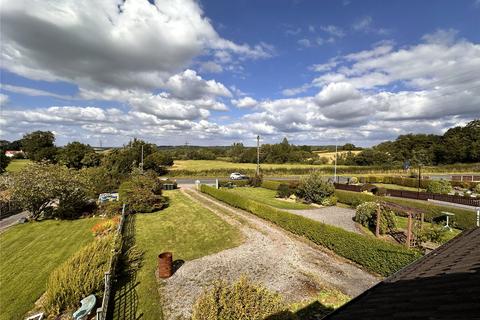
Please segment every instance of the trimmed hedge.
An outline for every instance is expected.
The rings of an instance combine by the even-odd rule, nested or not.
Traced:
[[[421,256],[419,252],[405,248],[405,247],[369,237],[364,236],[297,215],[262,204],[253,200],[242,197],[225,190],[216,189],[202,184],[201,191],[210,195],[217,199],[235,207],[243,209],[252,213],[259,217],[271,222],[294,234],[304,237],[319,245],[321,245],[333,251],[339,255],[357,263],[370,271],[386,276],[390,275]]]
[[[475,227],[476,216],[475,212],[458,208],[435,205],[431,203],[423,201],[423,202],[413,200],[409,200],[401,198],[387,197],[379,197],[363,193],[340,190],[336,189],[335,194],[340,202],[355,207],[362,203],[373,201],[385,201],[419,209],[425,210],[425,220],[430,222],[438,220],[443,214],[440,212],[445,211],[450,212],[455,214],[455,216],[450,218],[451,224],[455,227],[463,230]]]
[[[241,187],[245,187],[249,185],[249,180],[229,180],[223,179],[225,180],[219,180],[219,186],[221,187],[225,187],[229,184],[236,185],[234,186]]]
[[[264,180],[261,185],[262,188],[264,188],[272,190],[277,191],[280,185],[285,184],[285,183],[286,182],[282,181]]]

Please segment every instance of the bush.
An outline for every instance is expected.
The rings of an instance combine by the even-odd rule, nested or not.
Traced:
[[[375,202],[366,202],[361,204],[356,208],[355,221],[372,230],[376,228],[377,215],[377,211],[379,208],[379,204]],[[381,214],[380,217],[380,229],[379,227],[380,234],[384,234],[388,233],[396,228],[395,219],[395,215],[392,211],[384,209],[380,207]]]
[[[331,196],[323,199],[321,203],[322,206],[335,206],[337,203],[338,198],[334,195]]]
[[[419,201],[391,197],[381,198],[363,193],[340,190],[336,190],[335,193],[339,202],[350,205],[350,206],[356,208],[360,203],[375,201],[386,201],[399,204],[405,206],[420,209],[425,211],[425,220],[431,222],[444,216],[443,211],[454,213],[456,215],[451,218],[452,226],[463,230],[475,227],[476,216],[475,212],[458,208],[441,206],[435,205],[426,201],[421,202]]]
[[[416,251],[410,250],[402,246],[386,242],[378,239],[367,237],[332,226],[278,209],[269,206],[224,190],[219,190],[202,184],[201,191],[210,195],[232,206],[246,210],[266,220],[276,224],[286,230],[299,236],[302,236],[319,245],[326,247],[341,256],[357,263],[372,272],[387,276],[397,271],[406,265],[417,259],[421,255]]]
[[[230,285],[224,281],[216,281],[211,289],[207,290],[200,295],[193,308],[192,320],[214,320],[219,319],[226,320],[249,319],[253,320],[274,319],[294,319],[294,316],[290,313],[281,295],[271,292],[261,285],[251,283],[247,278],[240,278],[238,281]],[[283,313],[283,317],[278,315]]]
[[[45,294],[44,307],[45,311],[50,315],[55,316],[67,310],[72,310],[78,306],[80,300],[91,294],[101,295],[104,283],[104,274],[109,268],[109,264],[112,252],[114,235],[109,235],[97,239],[76,253],[52,272],[49,277]]]
[[[423,242],[430,241],[436,243],[441,243],[445,242],[445,236],[448,231],[449,233],[448,229],[443,226],[444,225],[432,223],[429,227],[424,227],[423,231],[422,229],[418,230],[414,229],[415,235],[418,240],[418,241]]]
[[[452,187],[449,181],[442,179],[440,180],[434,180],[430,181],[427,187],[426,191],[430,193],[444,194],[448,194],[452,189]]]
[[[351,177],[349,180],[349,184],[358,184],[359,182],[358,178],[356,177]]]
[[[264,180],[261,185],[262,188],[264,188],[272,190],[278,190],[279,186],[285,183],[281,181],[265,180]]]
[[[144,161],[144,169],[147,170],[151,170],[155,171],[158,175],[165,175],[168,171],[168,167],[173,165],[173,158],[168,154],[164,152],[161,152],[157,151],[147,156]]]
[[[167,203],[167,199],[162,196],[162,186],[160,181],[155,177],[149,175],[145,175],[137,174],[139,175],[134,175],[128,180],[121,184],[119,190],[119,195],[120,201],[126,203],[131,211],[141,213],[147,213],[159,210],[165,207]]]
[[[305,201],[310,202],[321,204],[324,199],[329,197],[334,194],[335,188],[333,184],[324,180],[320,173],[314,172],[309,176],[301,180],[298,187],[296,191],[296,195],[300,198],[304,199]]]
[[[117,228],[120,222],[120,215],[119,217],[118,215],[114,217],[105,221],[98,223],[92,227],[92,232],[94,236],[104,235],[115,231]]]
[[[480,194],[480,183],[476,185],[473,190],[476,194]]]
[[[103,203],[99,205],[97,210],[97,214],[101,216],[112,217],[121,214],[122,209],[122,205],[120,202],[116,201],[109,201]]]
[[[281,198],[287,198],[291,196],[294,193],[287,184],[280,184],[278,187],[276,197]]]
[[[248,180],[248,184],[253,187],[260,187],[262,184],[263,178],[262,174],[257,175],[256,173],[254,176],[249,178]]]

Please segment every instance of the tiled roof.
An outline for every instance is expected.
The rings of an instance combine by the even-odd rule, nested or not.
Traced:
[[[329,320],[346,319],[480,319],[480,227],[465,232],[378,284],[324,318]]]

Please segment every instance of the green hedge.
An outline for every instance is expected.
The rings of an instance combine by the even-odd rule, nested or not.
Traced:
[[[262,204],[253,200],[242,197],[225,190],[219,190],[202,184],[201,191],[210,195],[217,199],[239,208],[246,210],[287,230],[295,234],[306,238],[319,245],[321,245],[348,259],[357,263],[370,271],[386,276],[390,275],[420,257],[420,253],[416,251],[408,249],[404,247],[373,238],[364,236],[297,215]]]
[[[418,186],[418,178],[412,178],[393,176],[368,176],[364,177],[361,177],[360,180],[363,183],[377,183],[394,184],[408,187],[417,188]],[[450,181],[451,185],[460,187],[473,188],[479,183],[476,182],[468,182],[454,181]],[[420,188],[426,189],[432,180],[426,179],[420,179]]]
[[[436,220],[444,214],[440,212],[445,211],[450,212],[455,214],[455,216],[451,218],[452,225],[455,227],[463,230],[475,227],[476,217],[476,213],[472,211],[446,206],[440,206],[424,201],[422,202],[413,200],[409,200],[401,198],[387,197],[379,197],[367,194],[336,189],[335,193],[339,202],[347,204],[353,207],[355,207],[362,203],[372,201],[386,201],[406,206],[425,210],[425,217],[426,221]]]
[[[221,187],[225,187],[229,184],[232,184],[238,187],[244,187],[249,185],[249,180],[235,180],[221,179],[223,180],[219,180],[219,186]]]
[[[262,188],[264,188],[272,190],[277,191],[280,185],[285,183],[284,181],[280,181],[264,180],[261,185]]]

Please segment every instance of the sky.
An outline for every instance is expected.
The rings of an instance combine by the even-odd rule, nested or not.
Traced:
[[[254,146],[258,134],[264,143],[278,142],[284,137],[296,144],[316,145],[353,143],[365,147],[409,133],[428,133],[441,134],[450,127],[464,124],[480,116],[480,0],[434,1],[310,0],[201,0],[0,0],[0,139],[15,140],[34,130],[48,130],[55,133],[57,146],[76,140],[94,146],[121,146],[135,137],[160,145],[230,145],[235,141]]]

